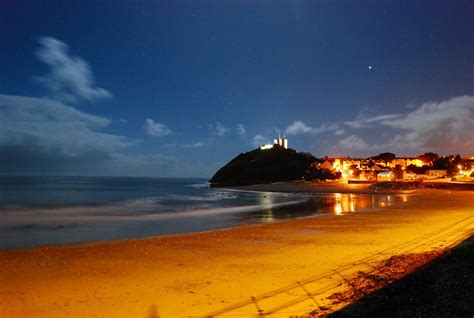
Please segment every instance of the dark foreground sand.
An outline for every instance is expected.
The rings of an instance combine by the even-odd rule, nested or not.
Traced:
[[[377,211],[324,215],[288,221],[246,226],[218,231],[144,239],[69,246],[59,246],[0,252],[0,317],[157,317],[172,317],[236,315],[251,317],[264,313],[271,317],[288,317],[294,314],[301,315],[323,307],[327,314],[348,304],[340,303],[334,306],[326,297],[349,289],[346,283],[360,271],[367,271],[394,255],[410,253],[428,253],[451,246],[464,239],[473,232],[474,206],[474,191],[417,190],[403,195],[404,201],[399,207],[389,205]]]
[[[474,309],[474,236],[471,237],[442,257],[434,261],[423,268],[369,295],[331,315],[330,318],[357,317],[434,317],[444,318],[453,317],[473,317]]]

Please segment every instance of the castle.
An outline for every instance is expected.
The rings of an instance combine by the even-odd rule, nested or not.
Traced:
[[[280,135],[279,134],[278,139],[274,139],[273,145],[269,144],[260,145],[259,148],[262,150],[270,149],[273,148],[274,145],[277,145],[286,149],[288,149],[288,140],[284,135],[282,139]]]

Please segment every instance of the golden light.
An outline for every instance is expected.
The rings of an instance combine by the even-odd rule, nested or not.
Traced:
[[[273,145],[267,144],[263,145],[262,144],[259,148],[262,150],[266,150],[274,148],[273,147]]]
[[[272,209],[271,209],[274,203],[273,198],[270,194],[260,193],[259,198],[259,204],[265,211],[262,216],[262,222],[273,222],[274,220],[273,213]]]
[[[336,201],[335,208],[334,206],[334,211],[336,215],[342,215],[343,210],[342,208],[341,197],[342,197],[340,193],[336,193],[335,195]]]

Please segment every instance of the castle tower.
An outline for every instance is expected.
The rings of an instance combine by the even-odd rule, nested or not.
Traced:
[[[284,134],[283,141],[283,147],[286,149],[288,149],[288,140]]]

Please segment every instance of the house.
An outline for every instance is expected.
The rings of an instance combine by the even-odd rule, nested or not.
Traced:
[[[432,169],[428,170],[424,173],[430,178],[442,178],[447,177],[447,170],[443,170]]]
[[[394,173],[391,171],[383,171],[379,173],[378,172],[376,179],[378,181],[393,181],[395,178]]]
[[[324,162],[320,164],[319,168],[322,169],[328,170],[330,171],[334,170],[333,167],[333,166],[330,161],[327,160],[325,161]]]
[[[404,170],[403,173],[403,179],[406,180],[415,180],[420,179],[424,177],[424,175],[419,175],[415,173]]]

